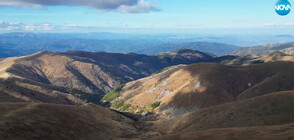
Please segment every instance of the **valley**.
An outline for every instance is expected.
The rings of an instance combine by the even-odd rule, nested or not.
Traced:
[[[257,0],[253,1],[223,0],[202,1],[198,0],[60,0],[0,0],[0,140],[294,140],[294,19],[291,10],[294,0]]]
[[[117,53],[95,52],[71,51],[62,53],[46,51],[33,54],[28,56],[7,58],[0,61],[0,139],[26,140],[37,139],[131,139],[236,139],[240,140],[253,139],[270,139],[277,140],[294,138],[294,102],[294,74],[294,56],[280,51],[262,55],[227,55],[219,57],[191,49],[180,49],[180,50],[152,55],[146,55],[131,53]]]

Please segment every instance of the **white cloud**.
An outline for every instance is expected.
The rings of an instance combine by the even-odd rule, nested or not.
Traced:
[[[286,23],[285,26],[294,26],[294,23]]]
[[[54,29],[55,27],[47,23],[43,23],[45,24],[33,25],[25,25],[23,29],[27,31],[50,31]]]
[[[25,24],[18,22],[9,22],[1,21],[0,19],[0,30],[3,31],[50,31],[55,29],[55,27],[54,26],[47,23],[39,24],[34,24],[36,25],[30,24]]]
[[[77,27],[77,25],[75,24],[69,24],[65,26],[69,27]]]
[[[114,9],[122,5],[133,5],[137,3],[137,0],[1,0],[0,3],[0,5],[5,6],[11,6],[29,8],[39,8],[45,6],[56,6],[60,5],[67,6],[73,6],[88,7],[100,9]]]
[[[14,30],[18,30],[20,28],[16,26],[7,26],[6,30],[10,30],[8,31]]]
[[[40,25],[39,26],[40,30],[49,31],[53,30],[54,28],[55,27],[47,23],[44,24]]]
[[[294,26],[294,23],[286,23],[282,24],[270,23],[265,23],[264,26],[275,27],[275,26],[278,27],[283,27],[290,26]]]
[[[25,8],[36,9],[43,9],[47,7],[48,6],[65,6],[84,7],[91,8],[99,10],[112,11],[117,11],[125,13],[140,13],[153,11],[157,11],[160,9],[159,6],[155,6],[150,4],[150,3],[143,0],[0,0],[0,6],[9,7]]]
[[[118,12],[119,11],[123,13],[144,13],[152,11],[160,11],[160,7],[158,6],[151,5],[151,4],[143,0],[139,0],[137,5],[130,6],[126,5],[123,5],[118,8]]]
[[[21,23],[15,22],[9,22],[1,21],[0,19],[0,26],[1,30],[14,30],[19,29],[19,24]]]
[[[25,25],[23,29],[27,31],[34,31],[36,29],[34,25]]]
[[[273,23],[265,23],[264,26],[277,26],[277,24]]]

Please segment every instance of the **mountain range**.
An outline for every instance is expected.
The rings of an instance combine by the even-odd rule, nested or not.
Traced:
[[[191,50],[180,50],[176,52],[153,55],[143,55],[131,53],[124,53],[126,54],[100,52],[94,53],[90,52],[74,51],[63,53],[47,52],[49,51],[37,53],[29,56],[14,58],[8,58],[0,61],[1,69],[0,68],[1,86],[1,96],[5,97],[12,100],[45,102],[48,103],[59,103],[70,104],[81,103],[78,96],[87,101],[93,101],[97,104],[106,93],[110,91],[124,83],[148,76],[169,66],[181,64],[189,64],[211,60],[213,57],[202,52]],[[21,92],[25,89],[28,92]]]
[[[261,55],[270,54],[277,51],[282,52],[286,54],[293,55],[294,53],[294,43],[288,43],[284,44],[271,44],[259,46],[243,48],[237,50],[230,53],[228,54],[233,55],[243,56],[250,55]]]
[[[0,139],[26,140],[37,139],[84,139],[88,140],[101,139],[218,139],[222,140],[231,139],[243,140],[252,139],[258,140],[262,139],[285,140],[294,139],[294,74],[294,57],[291,53],[291,45],[281,44],[279,49],[275,47],[276,51],[266,50],[260,54],[244,54],[218,56],[196,50],[182,49],[150,55],[131,53],[114,53],[77,51],[57,52],[45,51],[21,57],[11,57],[0,60]],[[195,46],[200,46],[205,44],[199,43]]]
[[[156,35],[140,34],[130,34],[108,33],[65,33],[61,34],[55,33],[20,33],[4,33],[0,34],[0,58],[15,57],[30,55],[42,51],[65,52],[74,50],[95,52],[100,51],[116,53],[126,53],[130,52],[134,53],[152,55],[160,53],[169,52],[181,49],[196,49],[196,50],[219,56],[227,54],[234,54],[231,52],[242,54],[240,51],[247,52],[255,52],[253,53],[261,52],[267,48],[275,47],[273,50],[279,49],[279,45],[285,46],[289,42],[293,42],[293,35],[254,35],[256,36],[248,35],[214,35],[192,34],[160,34]],[[257,46],[263,48],[256,51],[251,49],[258,47],[247,47],[250,46]],[[275,44],[276,45],[262,45],[265,44]]]
[[[128,53],[130,52],[139,54],[154,55],[160,53],[175,51],[179,49],[195,49],[204,52],[217,55],[222,55],[233,51],[238,49],[239,47],[235,45],[231,45],[224,43],[214,43],[213,40],[209,41],[199,41],[192,39],[179,39],[171,37],[171,35],[154,36],[142,35],[111,34],[104,33],[80,34],[44,34],[22,33],[8,33],[6,34],[0,34],[0,58],[15,57],[24,56],[43,51],[63,52],[76,50],[77,51],[81,51],[96,52],[100,51],[116,53]]]

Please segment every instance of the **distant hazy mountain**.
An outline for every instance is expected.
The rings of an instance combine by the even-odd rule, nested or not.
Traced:
[[[234,51],[228,54],[241,56],[252,55],[261,55],[270,54],[277,51],[292,55],[294,54],[294,43],[288,43],[284,44],[271,44],[260,46],[252,47],[242,48],[238,50]]]
[[[239,49],[239,47],[232,45],[225,44],[221,43],[207,42],[190,42],[190,43],[172,44],[164,44],[157,46],[151,48],[146,50],[143,50],[141,51],[147,54],[155,54],[159,52],[165,52],[180,49],[184,48],[191,49],[200,50],[198,51],[209,53],[215,55],[223,55],[229,52]]]
[[[184,40],[180,39],[174,39],[167,35],[165,36],[153,36],[141,35],[137,36],[133,35],[115,34],[99,33],[87,34],[43,34],[21,33],[12,33],[8,34],[0,34],[0,58],[29,55],[37,52],[44,51],[65,52],[74,50],[95,52],[100,51],[120,53],[126,53],[131,52],[141,54],[148,54],[148,55],[161,53],[166,52],[174,51],[180,49],[186,48],[191,49],[195,49],[200,51],[217,55],[221,55],[238,49],[238,47],[236,46],[225,44],[209,42],[195,42],[195,40],[191,39]],[[184,43],[186,42],[192,42],[190,43]]]
[[[161,53],[169,51],[174,51],[178,49],[185,48],[195,49],[200,51],[217,55],[223,55],[236,50],[241,46],[243,47],[250,46],[256,46],[266,44],[294,42],[294,39],[292,35],[213,35],[191,34],[133,34],[111,33],[64,33],[60,34],[54,33],[8,33],[4,34],[0,34],[0,58],[29,55],[37,52],[44,51],[64,52],[74,50],[95,52],[100,51],[122,53],[131,52],[141,54],[148,54],[148,55]]]

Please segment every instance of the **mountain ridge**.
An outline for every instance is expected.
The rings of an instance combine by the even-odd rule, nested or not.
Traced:
[[[168,38],[174,35],[160,35],[156,36],[146,35],[140,35],[116,34],[102,33],[80,34],[59,34],[25,33],[11,33],[9,34],[0,34],[0,58],[16,57],[33,54],[34,53],[47,50],[55,52],[64,52],[72,50],[76,50],[93,52],[102,51],[109,52],[124,53],[131,52],[141,54],[152,55],[165,52],[174,51],[181,48],[186,48],[195,49],[212,54],[216,53],[221,54],[227,53],[237,49],[238,46],[223,43],[207,42],[195,42],[196,39],[180,39]],[[191,43],[184,43],[189,42]]]
[[[271,54],[262,56],[250,55],[242,57],[232,56],[215,57],[195,50],[182,49],[177,51],[158,54],[150,56],[131,53],[117,53],[72,51],[60,53],[46,51],[20,58],[8,58],[0,61],[0,101],[0,139],[39,139],[45,136],[49,139],[166,139],[237,139],[244,140],[249,138],[264,139],[289,139],[293,138],[294,108],[293,100],[294,96],[294,78],[293,74],[294,68],[294,58],[281,52],[275,52]],[[116,89],[108,93],[102,98],[104,94],[90,93],[95,87],[95,81],[100,81],[102,89],[117,82]],[[93,103],[107,106],[110,101],[110,109],[93,104]],[[128,79],[121,86],[119,79]],[[119,74],[124,75],[129,74],[128,77],[120,77]],[[102,104],[99,100],[107,100]]]
[[[279,44],[269,44],[261,46],[249,47],[245,48],[241,48],[238,50],[232,52],[227,54],[241,56],[244,56],[253,54],[256,55],[268,55],[277,51],[282,52],[289,55],[293,55],[294,54],[293,52],[294,48],[294,44],[292,41],[291,43]]]
[[[11,78],[15,80],[20,83],[13,83],[12,85],[16,86],[16,84],[23,83],[23,85],[30,83],[38,83],[37,85],[31,86],[28,88],[38,90],[33,86],[42,87],[46,87],[46,85],[54,86],[58,89],[63,86],[63,90],[58,90],[58,92],[67,93],[70,91],[76,91],[73,95],[80,96],[94,96],[97,104],[105,93],[109,92],[123,83],[148,76],[168,66],[180,64],[190,64],[208,60],[214,57],[197,51],[193,51],[180,54],[176,53],[168,54],[163,56],[155,55],[151,56],[132,53],[117,53],[95,52],[73,51],[61,53],[46,51],[27,56],[17,58],[7,58],[0,62],[1,69],[0,70],[0,77],[7,79]],[[50,96],[54,96],[55,92],[51,91],[49,87]],[[10,95],[17,90],[9,89]],[[23,79],[30,81],[31,82],[23,82]]]
[[[216,105],[250,98],[273,92],[294,89],[294,84],[286,81],[291,81],[294,79],[292,72],[294,69],[294,62],[268,62],[268,63],[240,66],[224,65],[212,63],[201,63],[184,66],[186,65],[172,67],[158,74],[125,84],[118,92],[118,98],[112,100],[112,108],[125,111],[136,113],[141,110],[146,113],[150,112],[154,112],[164,117],[172,117],[187,113],[196,110]],[[160,102],[160,105],[153,110],[149,108],[156,102]],[[122,105],[117,106],[117,102]]]

